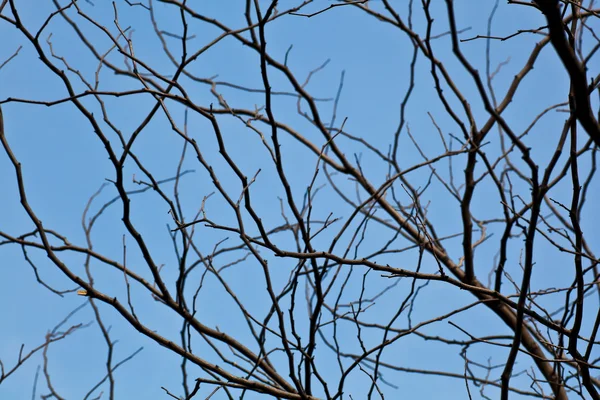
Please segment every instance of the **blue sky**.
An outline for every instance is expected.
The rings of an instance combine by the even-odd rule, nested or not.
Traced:
[[[267,51],[281,62],[292,44],[287,63],[300,81],[329,59],[325,68],[314,75],[306,87],[312,96],[330,100],[319,102],[321,115],[328,122],[343,71],[344,79],[337,115],[337,125],[346,117],[345,131],[368,141],[385,154],[399,121],[399,106],[408,87],[412,46],[404,33],[346,5],[311,18],[289,15],[267,26]],[[2,104],[7,139],[22,164],[29,203],[46,227],[67,236],[72,243],[86,246],[81,217],[89,197],[115,176],[106,152],[87,121],[70,102],[50,107],[12,102]],[[40,286],[17,245],[0,245],[0,297],[7,306],[0,308],[0,321],[4,321],[0,345],[0,357],[6,368],[15,362],[21,342],[27,350],[43,342],[46,332],[86,299],[72,293],[59,297]],[[180,359],[139,334],[107,306],[99,305],[115,345],[115,362],[144,347],[143,351],[116,371],[116,398],[168,398],[161,386],[181,395]],[[92,323],[66,340],[52,345],[49,352],[53,384],[66,399],[82,398],[104,374],[106,348],[89,304],[74,316],[71,323]],[[257,135],[232,117],[219,119],[229,154],[249,178],[261,170],[251,188],[255,209],[269,228],[283,223],[279,198],[285,195],[268,154]],[[15,98],[48,101],[64,98],[66,92],[59,79],[40,62],[31,43],[4,20],[0,24],[0,62],[23,45],[17,57],[0,70],[0,99]],[[516,132],[522,132],[544,108],[565,101],[569,80],[553,50],[546,46],[504,116]],[[406,109],[407,126],[429,158],[445,152],[428,114],[432,114],[448,142],[451,134],[461,136],[436,96],[428,61],[418,56],[414,94]],[[132,196],[132,221],[143,234],[157,263],[164,264],[165,279],[173,286],[177,271],[176,256],[168,229],[174,225],[167,206],[152,190]],[[188,66],[193,74],[255,88],[262,87],[258,54],[227,37]],[[142,132],[132,149],[158,180],[174,177],[183,144],[160,111]],[[438,369],[462,373],[464,365],[458,349],[408,337],[391,347],[386,357],[404,367]],[[105,211],[93,231],[94,250],[120,261],[123,257],[123,234],[127,244],[127,265],[149,280],[151,275],[120,220],[122,209],[119,201]],[[116,1],[121,28],[131,27],[136,56],[168,76],[176,70],[163,52],[144,9]],[[389,398],[467,398],[463,380],[386,371],[384,378],[400,388],[383,385]],[[200,295],[199,320],[229,333],[251,344],[244,319],[215,279],[207,277]],[[39,37],[48,55],[47,39],[68,64],[93,82],[98,63],[60,17],[53,18]],[[541,36],[526,33],[510,41],[491,41],[491,69],[506,61],[493,82],[499,100]],[[0,230],[17,236],[34,229],[20,205],[13,169],[5,153],[0,154]],[[269,305],[261,270],[257,262],[251,259],[231,267],[224,275],[241,300],[257,315],[262,316]],[[414,322],[426,320],[475,301],[473,296],[435,281],[424,287],[414,306]],[[294,197],[300,203],[315,172],[318,159],[289,136],[280,133],[285,172],[292,183]],[[209,123],[190,112],[187,127],[228,192],[237,200],[241,186],[221,156]],[[460,207],[435,179],[421,199],[440,236],[460,232]],[[182,167],[193,172],[182,176],[179,189],[187,222],[192,220],[204,197],[216,191],[205,171],[190,152]],[[106,97],[106,107],[114,124],[128,136],[139,125],[155,102],[149,95]],[[537,249],[533,288],[559,287],[572,278],[572,272],[560,267],[573,261],[542,241]],[[180,319],[137,287],[133,291],[137,311],[148,326],[174,341],[179,341]],[[452,54],[449,36],[433,40],[434,51],[445,64],[475,112],[479,127],[488,119],[473,83]],[[548,162],[567,114],[549,112],[524,140],[541,166]],[[520,7],[500,2],[491,34],[502,37],[521,29],[534,29],[544,25],[542,14],[530,7]],[[456,2],[456,17],[461,39],[486,34],[488,16],[495,2]],[[292,126],[319,147],[325,144],[323,137],[297,111],[295,97],[275,97],[274,109],[277,119]],[[450,319],[474,335],[510,334],[498,318],[480,305],[472,311]],[[0,386],[0,399],[30,398],[36,369],[43,361],[39,353]],[[244,1],[204,2],[198,9],[232,27],[244,27]],[[359,156],[366,175],[377,185],[386,180],[387,165],[355,142],[339,139],[345,154]],[[343,221],[352,210],[328,187],[324,187],[315,199],[314,219],[324,219],[331,213]],[[97,289],[124,302],[125,284],[121,275],[98,263],[91,263]],[[53,10],[52,3],[15,1],[24,25],[35,32]],[[45,281],[62,290],[77,288],[40,251],[28,250]],[[402,279],[365,318],[385,321],[410,288],[411,281]],[[492,269],[501,229],[489,228],[494,235],[476,251],[476,272],[483,283]],[[473,199],[473,214],[482,219],[502,213],[492,186],[484,183]],[[205,254],[226,238],[225,246],[240,243],[236,235],[197,225],[197,241]],[[264,104],[264,94],[217,87],[231,107],[255,108]],[[235,224],[235,217],[218,193],[206,201],[206,215],[220,225]],[[78,3],[82,10],[116,33],[112,3]],[[370,227],[356,257],[366,256],[395,233],[378,225]],[[463,42],[460,47],[473,66],[485,74],[485,39]],[[215,28],[191,22],[189,47],[196,50],[221,34]],[[296,262],[266,254],[276,286],[282,288]],[[506,360],[506,350],[475,344],[469,353],[477,362],[499,364]],[[181,33],[180,16],[172,6],[154,4],[161,28]],[[100,89],[110,91],[138,88],[140,83],[100,70]],[[217,103],[208,86],[181,79],[193,102],[203,106]],[[404,129],[398,156],[402,169],[423,161]],[[406,252],[377,258],[379,263],[410,269],[416,262],[418,253]],[[84,21],[71,9],[68,14],[77,20],[99,49],[108,50],[110,43],[100,31]],[[324,345],[316,353],[321,366],[337,382],[336,359]],[[369,383],[367,376],[356,373],[346,387],[346,394],[360,399]],[[463,340],[467,337],[443,320],[423,331]],[[365,296],[373,295],[394,282],[371,271]],[[588,208],[582,226],[589,238],[598,238],[597,212]],[[434,35],[448,31],[445,7],[433,7]],[[126,189],[141,189],[134,181],[144,175],[131,161],[125,164]],[[91,207],[91,214],[116,196],[116,190],[108,184]],[[291,86],[279,72],[269,70],[272,90],[291,91]],[[520,281],[519,255],[521,247],[517,242],[510,251],[511,275]],[[85,275],[81,255],[59,254],[75,272]],[[362,271],[356,271],[349,284],[349,298],[360,293]],[[414,187],[425,187],[429,174],[425,169],[409,176]],[[183,127],[185,108],[167,101],[174,120]],[[354,330],[341,333],[348,350],[359,351]],[[447,251],[457,261],[461,254],[461,239],[448,240]],[[320,250],[326,250],[339,225],[316,240]],[[415,4],[415,31],[425,35],[423,14]],[[552,197],[568,203],[570,193],[567,185],[552,192]],[[281,246],[295,249],[288,233],[273,239]],[[341,176],[336,183],[353,196],[354,184]],[[197,344],[198,353],[213,361],[218,360],[204,344]],[[489,154],[499,154],[496,132],[490,135]],[[99,117],[101,109],[91,97],[82,102]],[[305,9],[315,11],[328,6],[330,1],[316,1]],[[464,157],[455,158],[455,172],[461,181]],[[436,272],[435,260],[426,256],[423,269]],[[236,260],[241,252],[219,258],[220,266]],[[526,357],[518,359],[516,371],[527,369],[531,363]],[[527,197],[528,186],[515,181],[515,190]],[[524,374],[513,381],[527,389],[528,379]],[[122,64],[122,56],[112,52],[109,61]],[[406,4],[398,0],[397,8],[406,16]],[[447,161],[436,168],[447,177]],[[168,39],[179,57],[178,40]],[[37,393],[47,393],[40,377]],[[600,194],[595,181],[589,197]],[[172,195],[173,183],[164,184],[165,191]],[[321,171],[317,185],[328,183]],[[381,339],[379,334],[367,338],[374,343]],[[201,281],[197,273],[188,285]],[[117,144],[117,136],[109,135],[112,145]],[[407,327],[405,315],[398,326]],[[400,189],[402,201],[410,200]],[[382,5],[372,0],[373,10]],[[86,90],[79,82],[75,91]],[[499,393],[488,388],[491,398]],[[206,387],[204,398],[213,390]]]

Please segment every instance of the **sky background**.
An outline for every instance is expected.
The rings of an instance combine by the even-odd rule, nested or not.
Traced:
[[[346,5],[311,18],[287,16],[267,25],[267,49],[278,61],[286,60],[300,82],[328,60],[327,66],[312,76],[306,88],[319,102],[323,119],[330,120],[342,73],[344,78],[335,124],[347,118],[344,129],[386,153],[398,124],[400,104],[408,87],[412,47],[404,33]],[[115,175],[105,150],[85,118],[69,102],[50,107],[10,102],[2,105],[7,140],[22,164],[29,203],[47,228],[57,230],[75,244],[86,246],[81,217],[90,196]],[[43,343],[45,333],[86,300],[72,293],[59,297],[38,284],[18,245],[1,245],[0,250],[0,319],[2,323],[0,357],[7,370],[15,363],[22,342],[26,350]],[[108,306],[99,306],[114,341],[116,362],[143,347],[142,351],[116,371],[116,398],[168,398],[161,386],[181,395],[180,359],[139,334]],[[90,326],[48,348],[53,386],[68,399],[82,398],[103,377],[106,348],[89,304],[72,317],[68,324],[91,322]],[[0,70],[0,99],[15,98],[51,101],[67,95],[59,79],[41,63],[32,45],[18,30],[1,20],[0,63],[22,46],[17,57]],[[259,137],[233,118],[221,118],[220,123],[229,153],[248,177],[262,169],[251,189],[256,210],[269,228],[283,223],[279,201],[284,193]],[[504,115],[516,132],[522,132],[543,109],[566,100],[568,77],[551,47],[545,48]],[[430,158],[444,152],[429,112],[450,141],[450,134],[461,136],[436,96],[428,60],[418,56],[414,93],[406,109],[407,127]],[[196,75],[256,88],[262,87],[258,54],[227,37],[192,63],[188,69]],[[149,244],[154,258],[164,266],[165,279],[176,276],[176,255],[168,230],[174,226],[165,203],[150,191],[132,195],[132,219]],[[142,132],[133,149],[158,180],[174,177],[183,144],[160,111]],[[413,368],[432,368],[463,373],[464,362],[458,355],[460,349],[406,337],[385,354],[400,365]],[[146,10],[116,1],[121,28],[131,27],[136,56],[168,76],[175,72],[153,30]],[[389,398],[467,398],[463,380],[386,371],[384,377],[399,388],[383,385]],[[52,49],[92,82],[99,64],[60,17],[53,18],[40,35],[44,50]],[[508,41],[491,41],[491,69],[505,62],[493,81],[499,100],[541,36],[526,33]],[[247,336],[245,322],[215,280],[208,277],[199,300],[199,319],[207,325]],[[13,168],[4,152],[0,156],[0,230],[18,236],[34,228],[20,205]],[[252,260],[237,265],[225,276],[251,311],[262,316],[269,304],[259,266]],[[445,284],[429,283],[415,303],[414,320],[424,321],[476,300],[471,296]],[[287,135],[281,134],[284,166],[296,199],[302,199],[315,171],[317,158]],[[441,237],[460,232],[460,208],[435,179],[421,200]],[[187,132],[194,137],[223,184],[236,199],[241,187],[220,156],[208,121],[190,113]],[[560,265],[572,265],[572,258],[539,241],[532,289],[563,286],[573,276]],[[185,161],[179,190],[188,220],[192,220],[203,198],[215,191],[208,176],[190,153]],[[124,228],[120,221],[122,209],[118,201],[105,211],[93,231],[94,250],[121,261]],[[524,139],[539,166],[548,162],[567,114],[555,111],[548,113]],[[105,99],[112,120],[128,137],[155,103],[149,95]],[[542,15],[536,9],[499,3],[491,35],[503,36],[544,25]],[[138,288],[132,292],[140,304],[135,310],[149,327],[178,342],[181,321]],[[449,36],[433,40],[434,49],[471,103],[480,126],[488,119],[473,83],[452,55]],[[455,2],[457,24],[462,40],[487,33],[487,19],[496,2]],[[37,369],[43,360],[38,353],[0,386],[0,399],[30,399]],[[275,97],[274,114],[321,147],[325,140],[298,112],[295,97]],[[474,335],[510,334],[496,316],[478,305],[473,312],[451,318]],[[244,1],[207,1],[193,7],[231,27],[244,27]],[[345,153],[359,156],[366,175],[377,185],[384,181],[388,166],[355,142],[339,139]],[[352,210],[328,187],[322,188],[315,201],[314,218],[347,217]],[[35,33],[54,10],[51,2],[15,1],[24,25]],[[41,251],[28,252],[46,283],[63,290],[76,288]],[[483,283],[493,268],[500,232],[490,228],[491,239],[476,250],[476,272]],[[121,276],[101,265],[92,264],[97,289],[123,300],[125,287]],[[473,199],[473,215],[483,219],[502,213],[491,185],[484,183]],[[399,280],[367,319],[389,318],[412,283]],[[111,2],[78,2],[81,9],[115,33],[114,10]],[[250,108],[264,104],[264,94],[217,87],[231,106]],[[234,224],[234,214],[217,194],[207,201],[206,214],[218,224]],[[99,74],[102,90],[125,90],[139,87],[139,83],[103,68]],[[162,29],[181,33],[181,20],[175,7],[155,3],[156,16]],[[223,238],[237,244],[235,236],[197,225],[198,244],[208,254]],[[475,68],[485,74],[485,39],[461,43],[461,49]],[[214,27],[191,22],[189,47],[199,49],[220,34]],[[389,240],[395,232],[373,225],[355,257],[366,256],[383,240]],[[507,358],[504,349],[475,345],[471,351],[477,362],[500,364]],[[206,106],[216,102],[208,86],[182,79],[193,102]],[[404,131],[399,150],[400,167],[406,168],[423,160]],[[267,255],[276,284],[283,285],[295,263]],[[104,52],[111,46],[105,35],[69,10],[88,36]],[[375,259],[407,270],[416,264],[417,253],[407,252]],[[598,211],[588,210],[582,223],[585,234],[599,242]],[[369,383],[366,375],[354,374],[345,392],[360,399]],[[127,263],[141,275],[151,277],[129,237]],[[433,6],[434,36],[448,31],[445,6]],[[442,321],[423,330],[465,340],[464,334]],[[336,382],[336,360],[324,345],[317,353],[323,369],[330,364],[331,381]],[[395,282],[372,272],[366,295],[372,295]],[[128,191],[142,188],[133,181],[143,176],[131,161],[124,166]],[[109,184],[92,204],[91,214],[116,196],[116,190]],[[280,73],[269,71],[272,89],[291,92],[291,86]],[[520,283],[518,242],[509,251],[512,277]],[[73,270],[83,274],[84,256],[59,254]],[[413,22],[417,33],[425,34],[424,15],[416,3]],[[448,240],[446,247],[455,261],[461,256],[461,238]],[[409,176],[416,188],[426,186],[429,175],[426,169]],[[570,187],[558,187],[550,194],[559,201],[570,202]],[[169,102],[174,120],[183,127],[185,109]],[[353,330],[342,333],[347,349],[359,350]],[[351,282],[348,296],[355,296],[361,289],[359,272]],[[295,249],[289,234],[275,237],[276,244]],[[489,154],[498,154],[497,132],[490,134]],[[333,2],[317,0],[304,11],[318,11]],[[350,194],[354,184],[341,176],[336,182]],[[100,116],[97,102],[89,97],[82,102]],[[423,269],[434,273],[438,266],[427,256]],[[455,158],[455,172],[462,180],[463,158]],[[406,17],[408,1],[391,1]],[[515,371],[526,369],[530,362],[520,356]],[[528,187],[515,181],[515,190],[528,197]],[[198,344],[198,353],[214,361],[204,344]],[[336,230],[321,235],[324,250]],[[112,52],[107,58],[122,66],[122,56]],[[239,253],[219,259],[222,266],[236,259]],[[447,162],[438,164],[440,173],[447,177]],[[47,392],[40,376],[37,395]],[[177,41],[171,38],[175,55],[180,55]],[[526,376],[514,378],[516,384],[530,381]],[[589,196],[600,194],[596,181]],[[166,192],[173,194],[172,182],[164,184]],[[382,4],[372,0],[370,7],[378,10]],[[86,89],[81,83],[74,86],[78,93]],[[471,387],[473,398],[479,398],[476,387]],[[320,173],[318,185],[327,183]],[[488,388],[491,398],[499,393]]]

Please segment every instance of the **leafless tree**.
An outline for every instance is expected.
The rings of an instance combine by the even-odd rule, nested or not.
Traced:
[[[181,0],[152,0],[103,2],[54,0],[38,7],[20,0],[2,0],[0,7],[3,40],[0,78],[3,83],[0,118],[2,194],[5,200],[0,220],[1,280],[15,284],[15,271],[30,270],[32,291],[0,295],[4,305],[23,309],[43,291],[73,310],[36,344],[28,343],[1,355],[0,391],[25,365],[38,363],[32,397],[64,399],[73,391],[53,366],[52,347],[87,342],[82,362],[69,366],[75,371],[102,364],[104,369],[87,372],[96,383],[76,395],[85,398],[125,398],[123,387],[149,386],[162,389],[162,397],[179,399],[232,398],[328,399],[457,397],[486,398],[600,399],[599,357],[600,287],[598,268],[600,183],[595,170],[599,143],[599,10],[593,1],[551,0],[484,2],[360,0],[196,2]],[[369,70],[356,71],[354,63],[345,65],[352,77],[320,56],[320,44],[328,42]],[[116,347],[125,330],[160,351],[141,362],[140,346]],[[162,382],[125,369],[138,363],[164,372]],[[40,316],[22,310],[22,318],[41,324]],[[35,123],[37,133],[22,128]]]

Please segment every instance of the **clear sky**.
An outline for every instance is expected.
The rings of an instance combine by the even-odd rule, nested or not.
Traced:
[[[40,60],[33,45],[14,26],[0,20],[0,64],[19,49],[17,56],[0,69],[0,96],[7,139],[22,164],[27,195],[33,209],[46,226],[69,238],[71,243],[86,247],[81,218],[89,198],[105,183],[109,183],[91,205],[90,216],[118,194],[110,183],[116,176],[103,145],[83,115],[69,101],[51,107],[6,101],[8,97],[50,102],[67,96],[63,83]],[[297,78],[315,98],[325,121],[333,119],[334,101],[343,78],[335,125],[345,122],[344,132],[363,138],[383,153],[387,153],[399,121],[400,105],[408,88],[413,47],[405,34],[351,6],[341,6],[310,18],[286,15],[267,26],[267,51],[281,63],[284,59]],[[8,370],[16,362],[21,344],[26,352],[43,342],[47,332],[87,299],[72,292],[58,296],[39,284],[19,245],[0,245],[0,358]],[[168,399],[161,386],[181,396],[180,358],[141,335],[105,304],[99,307],[115,344],[114,363],[144,348],[115,372],[117,399]],[[51,383],[67,399],[81,399],[105,375],[106,345],[89,304],[72,317],[63,329],[75,323],[91,324],[48,349]],[[423,161],[408,134],[408,129],[429,158],[445,152],[430,114],[456,150],[461,146],[450,136],[463,137],[436,96],[429,63],[421,54],[417,59],[414,92],[408,105],[398,155],[402,169]],[[279,198],[286,196],[260,137],[235,118],[221,118],[220,123],[228,153],[249,178],[261,170],[251,188],[256,211],[269,229],[284,223]],[[102,68],[63,19],[55,15],[38,35],[44,51],[60,69],[67,69],[78,93],[86,90],[74,70],[93,83],[98,75],[100,91],[124,91],[139,88],[140,83]],[[516,132],[523,132],[543,109],[566,100],[570,81],[551,47],[546,46],[504,116]],[[170,78],[175,71],[153,29],[147,9],[97,0],[77,3],[82,11],[116,34],[115,8],[121,29],[129,29],[136,56]],[[177,259],[169,229],[174,226],[167,204],[151,191],[131,195],[133,222],[142,233],[171,288],[177,276]],[[262,88],[258,54],[227,37],[189,64],[189,73],[250,88]],[[141,133],[132,150],[158,180],[175,177],[183,143],[160,111]],[[445,346],[408,336],[386,351],[386,360],[406,368],[435,369],[463,374],[464,367],[459,346]],[[151,275],[121,221],[122,205],[117,201],[103,212],[92,232],[94,250],[122,262],[124,234],[127,245],[127,265],[149,280]],[[388,398],[467,398],[465,383],[459,379],[386,371],[382,377],[392,385],[381,384]],[[243,343],[251,343],[245,321],[218,281],[208,276],[199,297],[199,319],[206,325],[230,332]],[[474,110],[479,127],[488,119],[474,84],[452,54],[445,5],[432,3],[434,48]],[[491,40],[491,70],[501,65],[492,83],[500,100],[541,36],[528,32],[508,41]],[[35,229],[19,202],[14,170],[7,154],[0,152],[0,230],[16,237]],[[223,274],[242,302],[262,320],[269,304],[261,269],[254,259],[238,263]],[[207,120],[190,112],[186,132],[195,139],[223,185],[236,201],[240,194],[240,185],[218,150],[218,144]],[[446,284],[429,283],[413,305],[412,323],[428,320],[476,300],[470,295]],[[281,150],[294,197],[300,204],[315,172],[317,158],[288,135],[281,133]],[[461,232],[460,207],[435,178],[421,198],[440,237]],[[189,152],[179,186],[186,221],[193,221],[204,197],[216,191],[207,172]],[[150,95],[104,97],[110,120],[128,138],[156,103]],[[134,286],[132,293],[137,312],[146,325],[173,341],[180,341],[181,319]],[[313,219],[340,218],[339,226],[316,239],[317,250],[327,250],[332,237],[353,210],[336,195],[321,170],[315,186],[326,185],[316,196]],[[373,296],[387,286],[396,283],[366,317],[370,322],[389,318],[410,289],[412,281],[387,279],[374,271],[368,277],[365,297]],[[544,165],[550,157],[567,114],[551,110],[524,139],[537,163]],[[499,2],[491,33],[499,37],[545,25],[540,11]],[[533,288],[559,287],[573,277],[559,266],[572,260],[542,242],[537,249]],[[462,40],[486,34],[488,17],[495,1],[456,1],[456,23]],[[299,113],[295,96],[275,95],[273,109],[277,119],[293,127],[320,148],[326,143],[318,131]],[[0,399],[30,399],[37,369],[44,361],[40,351],[0,386]],[[511,334],[495,315],[479,304],[472,312],[456,315],[450,320],[476,336]],[[388,166],[357,142],[340,137],[340,146],[351,161],[359,159],[365,174],[375,185],[385,182]],[[243,0],[210,1],[192,6],[234,28],[246,26]],[[14,0],[24,27],[36,33],[55,9],[51,1]],[[59,271],[42,251],[29,249],[26,253],[45,282],[60,291],[79,288]],[[97,289],[126,303],[123,275],[94,260],[91,265]],[[476,250],[476,270],[484,285],[493,266],[502,227],[489,226],[489,240]],[[196,239],[203,253],[210,254],[215,247],[240,244],[237,235],[197,225]],[[484,183],[473,199],[473,214],[481,219],[501,215],[501,207],[490,183]],[[220,84],[217,88],[231,107],[254,109],[264,105],[264,92],[250,93]],[[183,31],[177,8],[155,1],[155,11],[160,29],[177,34]],[[206,201],[207,217],[219,225],[235,224],[235,215],[217,193]],[[213,41],[221,32],[207,24],[189,21],[190,53]],[[374,223],[353,258],[365,257],[395,233]],[[180,80],[193,101],[202,107],[219,106],[208,85],[184,78]],[[461,42],[462,51],[476,69],[486,74],[486,39]],[[507,349],[475,345],[467,353],[474,361],[499,365],[506,361]],[[84,33],[103,52],[110,50],[110,40],[71,7],[66,13],[80,24]],[[296,261],[279,259],[265,252],[278,291],[285,283]],[[333,382],[338,382],[337,360],[325,345],[318,347],[317,360]],[[376,262],[413,269],[419,254],[407,252],[377,257]],[[124,165],[126,190],[143,189],[144,174],[130,160]],[[466,340],[466,335],[443,320],[422,330],[426,333]],[[364,398],[369,378],[356,372],[344,391],[355,399]],[[582,230],[599,245],[598,211],[587,211]],[[269,69],[273,91],[292,92],[292,87],[281,73]],[[85,276],[83,255],[59,254],[75,273]],[[522,246],[517,242],[510,251],[511,275],[520,282],[519,256]],[[357,270],[349,284],[346,301],[360,294],[363,270]],[[418,34],[425,35],[425,19],[419,2],[415,1],[413,23]],[[347,351],[360,351],[354,329],[340,333]],[[409,177],[415,188],[428,185],[429,170],[420,170]],[[446,241],[449,254],[458,262],[462,251],[460,237]],[[167,101],[173,119],[183,128],[185,108]],[[336,183],[354,199],[354,183],[341,175]],[[81,101],[101,120],[101,107],[90,96]],[[295,251],[293,238],[288,234],[273,239],[281,246]],[[325,0],[312,2],[303,12],[317,11],[335,3]],[[197,352],[214,362],[218,360],[205,344],[198,342]],[[552,197],[569,203],[569,187],[554,190]],[[216,267],[226,265],[244,255],[240,252],[222,256]],[[403,17],[408,16],[408,1],[392,0]],[[498,154],[498,135],[490,135],[489,154]],[[461,183],[464,157],[455,158],[455,173]],[[177,38],[166,37],[177,58],[182,53]],[[531,368],[531,360],[519,357],[515,372]],[[188,284],[190,298],[202,276],[198,272]],[[424,272],[437,272],[435,261],[426,256]],[[123,57],[113,51],[106,59],[123,67]],[[527,391],[529,378],[524,374],[513,381]],[[37,395],[48,393],[43,377],[38,378]],[[515,181],[515,190],[528,197],[528,186]],[[174,190],[172,180],[162,185],[171,198]],[[435,166],[447,178],[448,162]],[[403,314],[396,327],[408,327],[408,318]],[[371,10],[382,10],[381,2],[370,0]],[[409,199],[398,185],[397,194],[405,204]],[[597,180],[591,187],[591,196],[600,194]],[[485,393],[493,399],[500,393],[488,387]],[[119,149],[117,135],[110,133],[109,140]],[[299,2],[281,1],[281,10]],[[473,398],[480,398],[479,389],[471,385]],[[351,238],[345,237],[338,251],[342,252]],[[202,373],[192,368],[190,382]],[[213,390],[206,387],[199,398],[205,398]],[[8,5],[1,14],[13,18]],[[108,389],[104,384],[90,398]],[[378,333],[366,340],[382,340]],[[248,399],[262,398],[256,394],[247,394]],[[264,11],[270,3],[259,1]],[[547,307],[558,307],[559,298]],[[218,392],[212,399],[226,398]],[[249,223],[249,232],[259,232]]]

